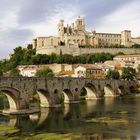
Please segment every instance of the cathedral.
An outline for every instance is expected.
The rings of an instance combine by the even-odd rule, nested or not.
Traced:
[[[131,33],[131,31],[127,30],[122,31],[122,32],[117,34],[113,33],[99,33],[95,31],[87,31],[85,27],[85,22],[83,18],[79,17],[78,18],[75,22],[70,25],[67,24],[65,27],[64,20],[60,20],[57,26],[58,26],[58,35],[57,37],[53,36],[43,37],[38,37],[35,39],[33,39],[33,48],[36,48],[37,53],[45,53],[49,54],[56,50],[58,48],[63,50],[66,48],[89,48],[98,48],[103,47],[101,48],[112,47],[127,47],[127,48],[135,44],[140,44],[140,37],[134,38],[132,38]]]

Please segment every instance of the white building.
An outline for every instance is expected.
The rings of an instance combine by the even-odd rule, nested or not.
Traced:
[[[114,57],[114,60],[118,61],[122,61],[128,63],[135,63],[136,61],[140,62],[140,55],[121,55]]]
[[[20,76],[21,75],[24,77],[35,77],[36,73],[37,70],[41,68],[40,67],[39,65],[34,65],[26,66],[28,65],[24,66],[19,66],[17,67],[20,72]]]
[[[90,77],[91,79],[91,77],[104,74],[104,72],[102,68],[96,65],[80,65],[82,66],[77,66],[79,67],[75,68],[74,72],[75,70],[75,77]]]
[[[75,69],[75,73],[74,71],[75,74],[75,77],[86,77],[86,68],[83,66],[79,66]]]
[[[55,75],[56,75],[63,71],[72,71],[73,70],[73,66],[69,64],[49,64],[47,65],[22,65],[17,67],[20,72],[20,74],[24,77],[35,77],[37,70],[42,69],[46,67],[48,67],[52,70]]]

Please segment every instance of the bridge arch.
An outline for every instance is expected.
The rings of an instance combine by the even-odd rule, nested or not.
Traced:
[[[37,90],[37,95],[38,93],[40,103],[40,107],[45,107],[43,108],[47,107],[50,107],[52,102],[51,99],[49,92],[46,90]]]
[[[37,126],[39,126],[43,124],[44,121],[45,123],[45,121],[49,115],[49,108],[41,108],[40,113],[34,114],[30,114],[29,117],[31,121],[36,122],[37,122]]]
[[[134,85],[130,85],[129,88],[130,93],[133,94],[131,93],[136,93],[136,87]]]
[[[115,93],[112,86],[109,84],[108,84],[104,86],[104,96],[107,97],[111,97],[115,96]]]
[[[124,86],[120,86],[119,85],[118,90],[119,95],[125,95],[125,87]]]
[[[74,98],[72,93],[70,89],[64,89],[63,91],[64,103],[71,103],[74,99],[72,98]]]
[[[9,105],[9,110],[11,110],[15,111],[20,109],[19,102],[19,98],[20,92],[17,90],[13,88],[7,87],[0,87],[0,92],[2,92],[7,98]]]
[[[96,86],[90,83],[85,84],[85,86],[81,89],[81,92],[84,91],[84,96],[85,96],[85,98],[87,100],[87,99],[97,99],[98,95],[97,95],[97,89]],[[82,94],[82,93],[81,93]],[[81,96],[82,96],[82,95]]]

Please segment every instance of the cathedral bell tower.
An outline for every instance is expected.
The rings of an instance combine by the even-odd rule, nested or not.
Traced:
[[[60,22],[58,24],[58,37],[60,37],[60,41],[64,42],[64,20],[60,20]]]
[[[76,24],[76,30],[79,31],[85,31],[85,23],[84,19],[79,16],[77,20],[76,21],[75,26]]]

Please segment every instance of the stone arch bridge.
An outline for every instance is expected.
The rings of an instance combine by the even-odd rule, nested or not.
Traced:
[[[0,78],[0,91],[1,91],[6,95],[9,102],[10,111],[11,110],[24,110],[29,108],[30,100],[35,94],[38,94],[40,101],[40,106],[43,107],[56,107],[61,105],[61,100],[62,102],[61,95],[63,94],[65,103],[75,103],[80,101],[80,96],[82,88],[83,89],[87,90],[86,99],[98,99],[103,98],[106,96],[114,96],[125,95],[129,94],[131,89],[133,88],[137,88],[139,86],[137,82],[135,81],[114,80],[93,79],[83,78],[37,78],[39,77],[31,78],[27,78],[21,77],[19,78]]]

